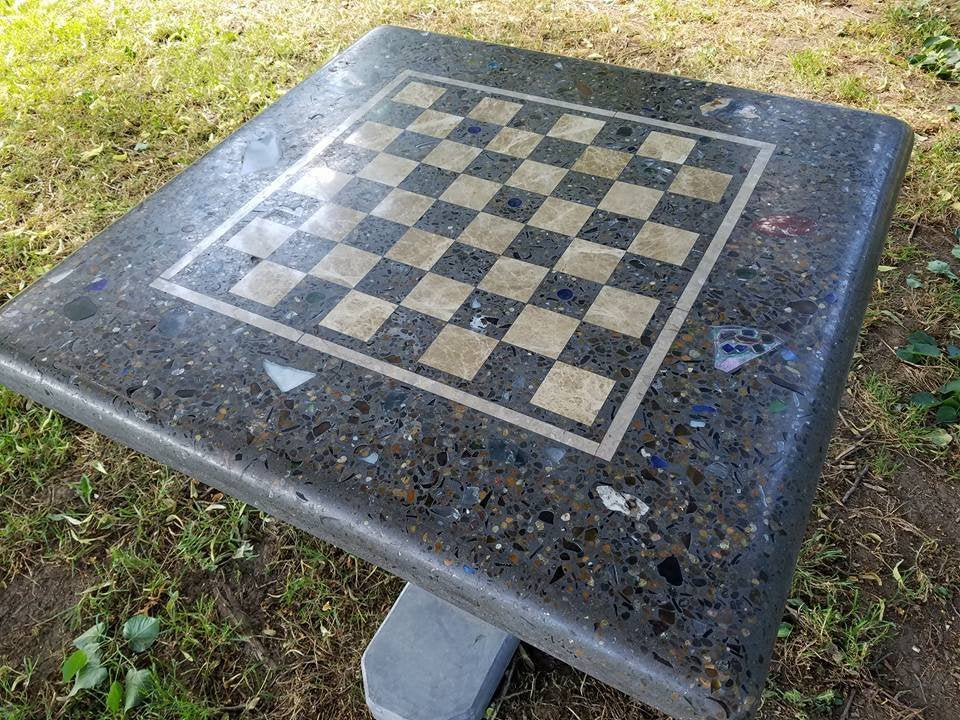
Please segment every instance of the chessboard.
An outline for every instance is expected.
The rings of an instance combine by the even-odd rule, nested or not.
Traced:
[[[153,286],[364,368],[434,393],[601,457],[611,458],[751,194],[772,149],[767,143],[633,115],[406,71],[163,274]]]

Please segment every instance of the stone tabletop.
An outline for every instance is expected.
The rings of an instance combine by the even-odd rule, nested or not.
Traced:
[[[475,615],[677,717],[748,717],[756,708],[831,426],[911,142],[907,126],[885,116],[397,28],[374,30],[0,310],[0,382],[119,440],[396,573]]]

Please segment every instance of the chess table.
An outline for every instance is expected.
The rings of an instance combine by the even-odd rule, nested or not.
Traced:
[[[910,129],[891,117],[393,27],[372,31],[0,310],[0,383],[385,568],[458,608],[679,718],[745,718],[757,708],[799,546],[874,273],[911,145]]]

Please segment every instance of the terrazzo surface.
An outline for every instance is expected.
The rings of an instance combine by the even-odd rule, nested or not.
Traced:
[[[368,34],[0,311],[0,382],[385,568],[676,717],[744,718],[755,712],[838,400],[912,139],[906,125],[882,116],[687,80],[387,26]]]

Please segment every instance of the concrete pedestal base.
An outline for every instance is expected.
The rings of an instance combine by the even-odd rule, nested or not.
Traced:
[[[409,583],[402,592],[363,654],[361,665],[367,705],[376,720],[477,720],[481,718],[518,644],[517,639]]]

